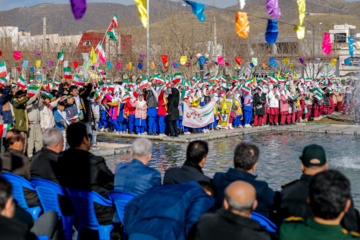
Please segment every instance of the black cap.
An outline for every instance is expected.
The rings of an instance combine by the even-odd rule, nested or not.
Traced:
[[[326,157],[325,151],[323,147],[315,144],[314,144],[307,146],[304,148],[302,156],[299,157],[304,165],[309,167],[312,166],[322,166],[327,162]],[[314,159],[318,159],[320,161],[310,161]]]

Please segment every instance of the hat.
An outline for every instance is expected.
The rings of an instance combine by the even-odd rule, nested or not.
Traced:
[[[300,158],[303,164],[308,167],[313,166],[322,166],[327,162],[326,159],[326,155],[323,147],[315,144],[313,144],[308,146],[307,146],[304,148],[302,156],[300,156]],[[315,162],[310,160],[314,160],[315,159],[316,159],[320,160]]]

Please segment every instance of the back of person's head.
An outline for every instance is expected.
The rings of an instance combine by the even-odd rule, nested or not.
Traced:
[[[314,216],[322,219],[331,220],[336,219],[345,209],[349,203],[351,196],[350,182],[343,174],[336,170],[327,170],[319,173],[315,175],[312,179],[310,183],[309,190],[309,202],[311,210]]]
[[[15,209],[13,199],[12,192],[12,188],[11,184],[5,179],[6,178],[0,177],[0,215],[2,215],[9,218],[12,218],[14,214]]]
[[[207,157],[208,151],[208,143],[204,141],[198,140],[196,141],[194,141],[190,142],[187,148],[186,157],[186,162],[194,163],[195,164],[199,164],[203,159]]]
[[[132,144],[132,153],[131,151],[132,156],[145,163],[146,164],[151,159],[152,151],[152,142],[149,140],[145,138],[137,138]]]
[[[70,125],[69,126],[66,131],[67,139],[67,141],[71,148],[75,148],[80,146],[82,144],[84,137],[88,137],[88,134],[87,129],[85,124],[81,122],[77,122]]]
[[[253,144],[244,142],[242,142],[236,146],[234,153],[234,168],[239,169],[244,171],[248,171],[252,169],[257,162],[259,157],[259,150],[257,146]]]
[[[257,206],[256,195],[256,191],[254,187],[249,183],[242,181],[235,181],[230,184],[225,190],[224,195],[224,208],[237,214],[244,215],[249,217],[251,213]]]
[[[23,143],[23,139],[19,130],[13,129],[8,131],[5,137],[4,146],[5,144],[5,149],[12,148],[13,148],[14,144],[19,143]],[[20,148],[22,147],[20,146],[16,146]],[[23,150],[19,149],[17,150],[21,150],[21,151]]]
[[[324,148],[321,146],[316,144],[312,144],[305,147],[301,156],[300,155],[300,159],[302,163],[302,170],[305,174],[310,175],[314,175],[322,171],[327,170],[328,166],[326,158],[326,154]]]
[[[64,143],[62,131],[56,128],[50,128],[45,130],[42,136],[43,143],[44,147],[45,147],[58,153],[60,153],[62,150],[64,145],[62,144]]]
[[[201,187],[208,195],[212,196],[216,196],[216,189],[214,184],[209,182],[204,181],[200,181],[197,183],[199,183]]]

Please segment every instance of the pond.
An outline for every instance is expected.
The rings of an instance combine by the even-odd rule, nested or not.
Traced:
[[[257,134],[209,141],[209,154],[204,169],[205,174],[211,177],[217,172],[226,172],[228,168],[233,166],[232,162],[235,146],[242,141],[251,142],[257,145],[260,150],[260,159],[255,173],[258,177],[258,179],[267,181],[273,190],[281,190],[281,185],[297,179],[301,176],[301,172],[299,156],[302,154],[302,149],[307,145],[315,143],[323,146],[326,152],[329,168],[339,170],[349,178],[351,182],[353,198],[356,206],[360,207],[360,137],[337,135],[313,134],[287,133],[266,133],[262,134]],[[186,157],[186,150],[187,144],[183,143],[174,143],[154,142],[153,153],[149,166],[153,167],[159,170],[163,175],[166,169],[182,165]],[[131,161],[130,155],[125,156],[115,156],[107,157],[106,161],[110,169],[114,172],[116,166],[121,162]],[[121,143],[131,143],[132,139],[124,139],[99,137],[99,141],[103,141]]]

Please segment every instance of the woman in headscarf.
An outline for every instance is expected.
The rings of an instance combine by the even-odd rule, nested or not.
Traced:
[[[138,135],[142,134],[146,134],[146,129],[147,123],[146,125],[147,111],[147,105],[145,100],[144,99],[142,94],[140,94],[135,104],[136,105],[135,116],[135,120],[136,132]]]
[[[171,92],[168,98],[168,103],[167,108],[168,106],[167,113],[168,124],[170,131],[170,136],[173,136],[178,137],[178,128],[176,122],[179,118],[179,108],[178,110],[179,102],[179,93],[178,89],[172,87]]]

